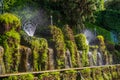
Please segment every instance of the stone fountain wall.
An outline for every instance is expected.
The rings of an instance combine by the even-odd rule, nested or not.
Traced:
[[[20,21],[17,17],[12,14],[6,13],[2,15],[0,15],[0,31],[1,29],[0,36],[0,72],[1,74],[10,73],[20,72],[37,71],[41,71],[57,69],[74,68],[81,68],[89,66],[93,66],[111,64],[111,58],[105,47],[104,41],[103,37],[99,36],[97,38],[97,46],[88,47],[90,46],[86,43],[86,38],[84,34],[79,34],[75,36],[74,35],[72,31],[69,27],[70,26],[66,25],[64,30],[63,31],[59,28],[55,26],[49,26],[47,29],[43,30],[43,38],[33,37],[27,35],[24,31],[20,31],[20,25],[21,27]],[[96,79],[103,80],[110,80],[107,78],[117,79],[119,75],[118,76],[119,70],[118,68],[111,66],[113,67],[101,68],[102,67],[90,69],[76,70],[61,71],[42,74],[41,74],[37,77],[41,80],[58,80],[62,79],[69,80],[82,80],[83,77],[86,80],[98,80]],[[98,50],[101,54],[103,64],[98,64],[96,63],[100,61],[100,57],[98,57]],[[16,78],[20,77],[22,76],[16,76],[18,77]],[[27,76],[31,76],[29,75],[24,75]],[[31,77],[33,78],[33,74]],[[108,72],[108,73],[105,72],[109,71]],[[97,75],[97,76],[94,75],[98,74]],[[110,71],[107,70],[109,69]]]

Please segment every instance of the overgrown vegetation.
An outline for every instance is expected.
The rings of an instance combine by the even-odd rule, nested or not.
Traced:
[[[78,49],[79,50],[83,51],[82,52],[82,65],[84,66],[88,66],[89,65],[88,60],[88,55],[89,47],[87,43],[86,36],[85,35],[81,33],[81,34],[76,35],[75,38]]]

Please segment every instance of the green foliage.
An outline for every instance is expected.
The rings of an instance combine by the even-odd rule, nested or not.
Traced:
[[[55,16],[53,18],[54,22],[56,25],[60,25],[63,24],[61,25],[68,24],[72,26],[70,27],[75,26],[79,27],[77,25],[79,24],[82,28],[83,26],[83,21],[85,21],[87,19],[91,20],[93,16],[94,8],[95,5],[93,4],[95,3],[90,0],[89,1],[87,0],[81,0],[83,1],[79,0],[74,0],[70,1],[70,0],[69,1],[61,0],[48,0],[50,1],[46,0],[37,1],[39,0],[36,1],[41,4],[40,6],[44,8],[44,9],[48,11],[48,14]]]
[[[92,0],[95,2],[96,8],[97,11],[101,11],[105,9],[104,6],[104,0],[98,0],[100,1],[96,0]]]
[[[109,10],[104,10],[106,11],[102,11],[98,12],[96,16],[97,16],[96,19],[96,24],[108,30],[111,30],[112,32],[112,30],[116,32],[120,32],[120,27],[119,29],[120,25],[119,21],[120,23],[120,17],[119,19],[120,15],[120,12],[119,11]]]
[[[55,26],[49,26],[50,32],[50,33],[52,36],[51,44],[52,42],[53,44],[51,45],[55,47],[53,47],[54,49],[55,53],[54,56],[55,54],[56,63],[57,63],[56,67],[59,68],[64,68],[65,66],[65,46],[64,37],[62,32],[60,28],[58,28]]]
[[[86,28],[87,28],[94,32],[95,27],[96,29],[96,31],[97,35],[101,35],[104,36],[105,40],[112,41],[110,32],[107,30],[103,28],[100,27],[102,26],[98,26],[90,23],[85,23]],[[107,34],[106,35],[106,33],[107,33]]]
[[[3,5],[4,3],[3,8],[4,12],[12,12],[12,10],[19,10],[25,7],[26,6],[31,5],[31,4],[35,6],[35,2],[34,4],[35,1],[29,0],[8,0],[10,1],[6,0],[3,0]]]
[[[118,0],[110,0],[109,2],[109,0],[105,2],[105,8],[108,10],[113,10],[120,11],[120,1]]]

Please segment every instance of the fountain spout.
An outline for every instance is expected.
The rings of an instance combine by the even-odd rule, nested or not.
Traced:
[[[53,16],[51,14],[50,18],[51,22],[51,25],[53,25]]]

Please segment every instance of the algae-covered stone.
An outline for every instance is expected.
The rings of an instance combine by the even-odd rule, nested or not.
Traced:
[[[4,58],[5,62],[5,64],[6,72],[10,73],[8,72],[18,71],[18,67],[20,62],[20,54],[19,50],[20,46],[20,37],[19,33],[13,30],[9,30],[11,31],[4,33],[6,34],[1,36],[6,36],[6,37],[3,42],[3,44],[2,44],[5,50]]]
[[[50,43],[51,44],[50,47],[52,47],[54,50],[55,63],[56,61],[55,66],[55,67],[59,69],[61,68],[65,68],[65,46],[64,37],[62,32],[61,29],[55,26],[49,26],[50,33],[52,36]]]
[[[10,13],[3,13],[5,14],[1,14],[0,17],[0,34],[3,34],[11,30],[12,29],[14,29],[16,31],[20,31],[21,24],[20,19],[16,16]]]
[[[66,45],[66,48],[68,48],[70,52],[70,55],[72,63],[72,67],[80,67],[81,66],[80,62],[80,58],[79,60],[80,56],[77,50],[77,44],[76,46],[74,35],[72,29],[67,25],[66,24],[64,30],[63,28],[64,37]],[[67,56],[66,55],[66,57],[67,57]]]
[[[21,55],[19,67],[19,71],[22,72],[31,71],[32,69],[32,60],[30,59],[32,54],[32,52],[30,48],[24,46],[20,46],[20,55]]]
[[[83,67],[84,66],[89,66],[88,55],[89,47],[86,41],[86,39],[85,35],[81,33],[82,34],[79,34],[75,36],[75,39],[78,49],[82,51],[82,57],[81,55],[82,59],[82,63],[81,61]]]
[[[2,46],[0,46],[0,74],[4,74],[5,72],[5,68],[3,58],[4,50]]]

